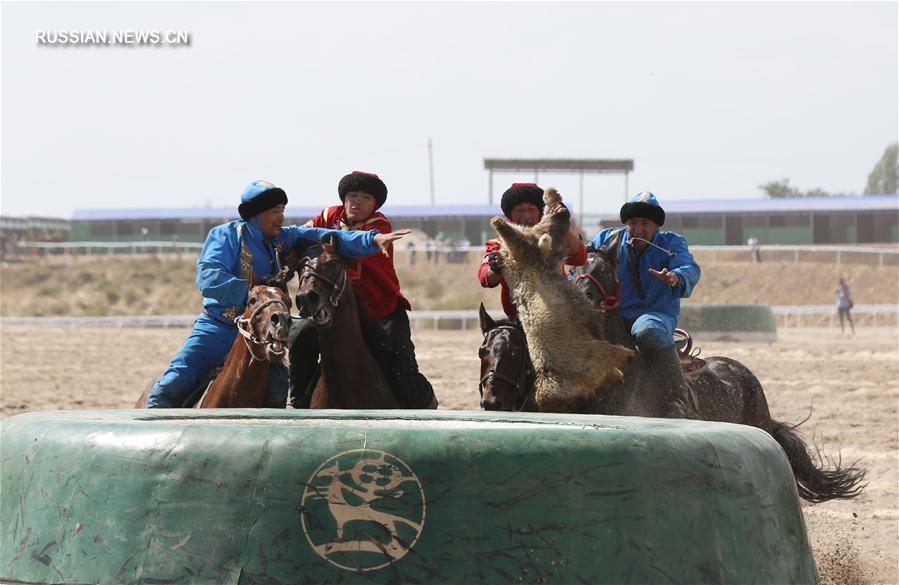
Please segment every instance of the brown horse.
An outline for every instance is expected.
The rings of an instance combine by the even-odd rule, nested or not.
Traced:
[[[332,239],[322,242],[320,254],[316,248],[311,249],[298,269],[300,281],[296,299],[300,317],[311,318],[317,330],[321,355],[321,374],[313,390],[308,408],[370,409],[392,409],[401,407],[380,368],[378,356],[372,353],[370,346],[378,346],[378,342],[366,343],[379,334],[372,322],[360,313],[365,311],[348,281],[345,262],[338,254],[336,245]]]
[[[245,311],[236,321],[238,334],[220,372],[204,391],[200,388],[185,402],[184,407],[205,408],[253,408],[266,406],[284,408],[287,404],[266,404],[265,396],[271,364],[280,361],[285,356],[291,317],[290,313],[291,303],[283,278],[276,278],[251,287]],[[140,396],[135,408],[145,408],[151,386]]]
[[[763,388],[752,372],[741,363],[727,357],[709,357],[703,367],[686,374],[697,410],[703,420],[751,425],[766,431],[782,446],[792,467],[800,497],[812,502],[851,498],[862,492],[865,470],[853,467],[841,468],[839,460],[830,469],[814,457],[796,429],[799,425],[790,425],[771,418]],[[534,387],[507,382],[526,376],[527,364],[508,356],[509,352],[503,345],[526,349],[524,337],[515,334],[508,323],[493,321],[482,307],[481,326],[486,336],[480,352],[482,359],[481,405],[486,409],[507,410],[537,410],[533,398]],[[616,415],[662,417],[664,412],[665,381],[652,379],[638,351],[635,359],[624,367],[624,382],[597,390],[592,397],[575,408],[575,412]],[[620,285],[617,279],[616,255],[604,249],[592,252],[583,273],[575,284],[595,306],[602,310],[604,330],[608,341],[634,348],[634,343],[620,311]],[[492,370],[497,373],[484,376]]]

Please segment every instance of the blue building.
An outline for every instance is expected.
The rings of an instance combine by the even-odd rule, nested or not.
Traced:
[[[881,195],[877,196],[836,196],[729,200],[668,200],[663,203],[666,213],[665,229],[682,233],[693,245],[742,245],[753,235],[762,244],[832,244],[855,243],[899,243],[899,195]],[[618,217],[608,216],[599,221],[602,227],[621,225]]]
[[[684,234],[693,245],[742,245],[753,235],[763,244],[899,243],[899,195],[877,196],[840,196],[757,199],[680,200],[670,199],[664,202],[667,216],[665,228]],[[93,241],[178,240],[182,242],[202,242],[211,227],[237,218],[236,208],[175,208],[171,209],[84,209],[75,211],[71,223],[71,240],[76,241]],[[451,239],[466,239],[473,244],[480,244],[495,235],[488,220],[502,213],[497,205],[402,206],[386,204],[383,210],[392,221],[395,229],[410,228],[422,230],[430,236]],[[288,206],[286,223],[303,223],[320,212],[320,208]],[[620,225],[616,214],[585,221],[584,230],[589,238],[601,227]]]

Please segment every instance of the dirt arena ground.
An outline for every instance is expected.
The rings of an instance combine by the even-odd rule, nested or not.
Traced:
[[[763,382],[774,418],[792,423],[802,420],[812,411],[811,419],[802,426],[806,438],[814,437],[828,455],[841,453],[844,464],[858,459],[868,470],[868,485],[862,496],[852,501],[802,505],[823,583],[835,585],[899,584],[899,475],[897,471],[897,405],[899,397],[899,333],[894,329],[860,329],[856,336],[841,335],[838,329],[782,329],[775,344],[746,344],[698,341],[705,355],[726,355],[745,363]],[[31,328],[4,326],[0,332],[0,403],[3,418],[28,411],[60,409],[129,408],[145,385],[161,370],[187,334],[182,329],[131,329]],[[415,331],[420,366],[433,382],[444,409],[478,409],[476,352],[481,338],[477,331]]]

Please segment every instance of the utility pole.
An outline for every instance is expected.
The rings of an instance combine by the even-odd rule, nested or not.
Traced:
[[[428,149],[429,169],[430,191],[430,202],[431,206],[435,206],[435,192],[434,181],[433,158],[432,140],[428,137]]]
[[[579,228],[583,230],[584,212],[584,175],[582,170],[579,174],[579,205],[578,203],[579,211]]]

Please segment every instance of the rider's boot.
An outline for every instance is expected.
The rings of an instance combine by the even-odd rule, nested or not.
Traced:
[[[378,324],[384,335],[383,343],[377,353],[382,365],[382,371],[401,408],[410,409],[437,409],[438,403],[432,385],[419,370],[415,354],[415,348],[411,338],[411,330],[409,320],[404,306],[398,301],[396,310],[388,317]]]
[[[650,373],[665,392],[665,402],[662,417],[669,418],[701,419],[694,396],[685,379],[677,351],[674,346],[651,350],[642,352],[647,363]]]
[[[417,409],[437,409],[438,403],[432,385],[419,370],[414,351],[414,346],[410,338],[395,344],[384,356],[385,363],[383,371],[388,383],[399,401],[402,408]]]

